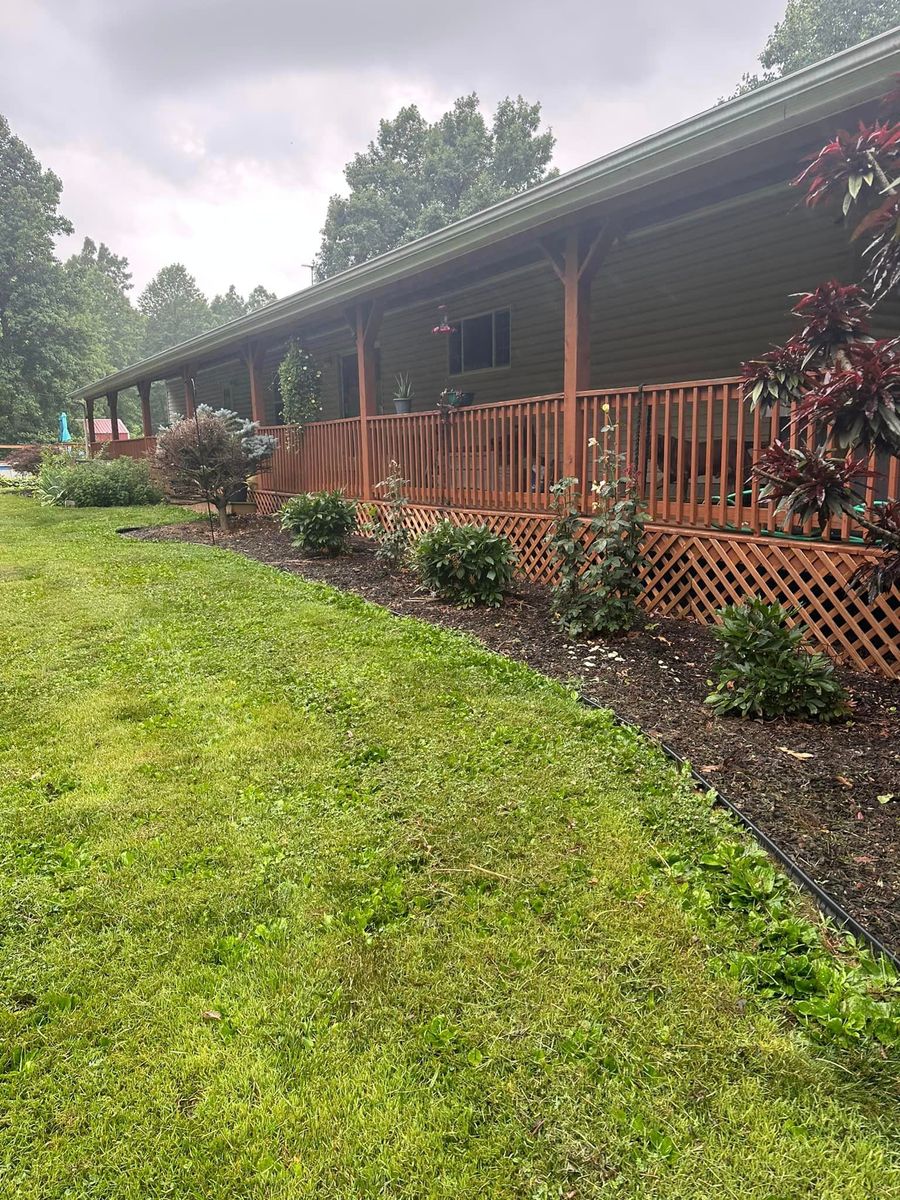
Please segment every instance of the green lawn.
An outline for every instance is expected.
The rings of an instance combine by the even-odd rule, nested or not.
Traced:
[[[59,511],[0,499],[0,813],[2,817],[0,896],[0,1195],[23,1200],[270,1197],[727,1198],[882,1200],[898,1193],[895,1075],[877,1047],[854,1050],[807,1038],[785,1008],[727,977],[731,935],[684,912],[675,882],[650,864],[709,821],[701,802],[645,743],[578,705],[567,691],[473,644],[218,550],[121,541],[116,526],[172,519],[172,510]]]

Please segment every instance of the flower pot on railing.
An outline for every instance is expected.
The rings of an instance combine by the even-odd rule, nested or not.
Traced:
[[[447,388],[441,394],[441,401],[438,408],[445,408],[455,409],[470,405],[473,401],[475,393],[465,392],[455,388]]]
[[[408,414],[411,412],[411,399],[407,398],[400,398],[395,396],[394,399],[395,411],[397,415]]]

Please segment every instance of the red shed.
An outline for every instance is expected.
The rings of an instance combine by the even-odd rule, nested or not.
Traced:
[[[112,421],[108,418],[95,418],[94,422],[95,436],[95,441],[98,443],[108,442],[112,441]],[[130,437],[129,432],[120,418],[117,423],[118,425],[118,435],[120,440],[126,440]]]

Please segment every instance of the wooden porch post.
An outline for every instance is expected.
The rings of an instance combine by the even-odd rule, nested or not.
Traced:
[[[107,397],[111,426],[111,436],[113,441],[119,441],[118,416],[117,402],[118,400],[118,393],[114,391],[108,393]]]
[[[143,380],[138,383],[138,389],[141,403],[142,421],[142,430],[144,439],[151,438],[153,434],[152,414],[150,404],[151,380]]]
[[[195,403],[196,397],[195,382],[190,368],[183,368],[185,418],[192,418],[195,413]]]
[[[251,420],[261,425],[266,423],[264,382],[262,370],[264,357],[264,353],[258,344],[250,343],[247,348],[244,355],[249,374],[251,415]]]
[[[585,238],[581,230],[574,228],[565,234],[561,256],[550,243],[540,243],[564,287],[563,451],[563,468],[565,476],[578,477],[582,449],[582,432],[580,426],[577,394],[590,388],[590,341],[591,285],[597,270],[619,235],[619,225],[609,220],[591,238]]]
[[[359,304],[356,309],[355,321],[358,373],[359,379],[360,465],[361,501],[370,502],[374,496],[373,461],[371,440],[368,421],[377,411],[377,388],[375,342],[381,322],[382,308],[378,301],[367,305]]]
[[[96,443],[96,435],[94,415],[94,398],[89,398],[84,401],[85,409],[87,448],[89,454]]]

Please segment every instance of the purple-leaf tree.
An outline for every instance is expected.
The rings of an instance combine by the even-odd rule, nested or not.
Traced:
[[[167,489],[176,493],[196,493],[216,507],[222,530],[229,530],[227,508],[229,501],[239,495],[250,479],[270,460],[278,444],[272,436],[258,434],[256,423],[247,421],[228,409],[214,410],[206,405],[199,405],[194,416],[179,420],[158,434],[155,465]]]
[[[869,237],[864,249],[866,288],[828,280],[810,293],[795,297],[794,315],[803,323],[799,332],[784,345],[743,366],[745,397],[765,410],[794,408],[792,446],[777,441],[763,453],[753,470],[764,486],[760,497],[777,503],[778,510],[804,520],[815,519],[822,530],[832,517],[847,516],[864,532],[866,542],[879,553],[856,572],[850,583],[873,599],[900,584],[900,497],[887,497],[877,504],[866,505],[866,483],[871,479],[870,456],[882,467],[888,459],[900,456],[900,339],[875,340],[869,331],[873,306],[900,287],[900,124],[893,117],[900,90],[884,100],[885,118],[860,127],[856,135],[840,131],[793,182],[805,189],[807,205],[836,205],[845,220],[855,217],[854,238]]]

